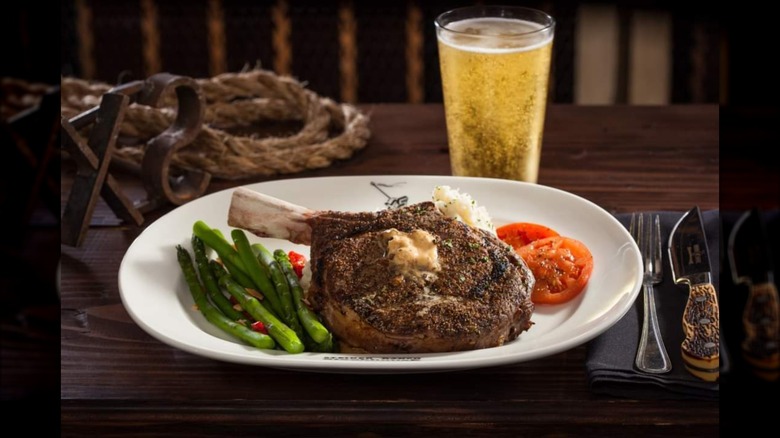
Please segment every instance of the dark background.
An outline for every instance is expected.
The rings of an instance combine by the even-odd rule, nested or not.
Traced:
[[[774,158],[780,141],[778,126],[780,119],[780,87],[767,54],[776,33],[776,25],[769,16],[749,6],[730,9],[729,20],[723,27],[729,44],[728,71],[729,95],[727,105],[721,107],[720,120],[721,151],[720,180],[720,205],[724,220],[724,232],[728,232],[736,217],[753,206],[763,210],[770,233],[770,242],[776,274],[780,274],[780,221],[780,163]],[[742,330],[740,317],[741,306],[748,293],[743,286],[733,286],[728,270],[722,269],[721,299],[723,303],[722,332],[736,358],[734,373],[724,377],[721,387],[721,424],[729,427],[746,427],[755,431],[768,424],[775,424],[777,408],[775,398],[780,392],[780,383],[763,381],[753,377],[739,357],[738,337]]]
[[[12,137],[23,132],[8,127],[7,120],[0,120],[0,162],[5,165],[0,177],[0,209],[5,232],[0,240],[0,374],[0,410],[7,419],[32,418],[24,423],[31,433],[44,432],[46,436],[56,436],[59,425],[59,307],[55,274],[59,257],[59,217],[39,201],[33,215],[28,214],[25,207],[32,178],[36,171],[23,156]],[[43,2],[34,0],[23,2],[5,2],[0,9],[0,77],[19,78],[36,83],[58,84],[60,59],[56,55],[56,31],[60,19],[59,4],[53,1]],[[28,135],[31,131],[47,131],[54,120],[49,119],[44,123],[36,121],[22,130]],[[58,184],[58,169],[52,168],[49,173]],[[4,102],[6,90],[4,86],[0,92],[0,103]],[[40,150],[37,144],[30,147],[34,154]]]
[[[705,102],[721,102],[721,211],[732,216],[757,205],[770,214],[780,209],[780,167],[771,157],[780,143],[777,70],[770,66],[776,56],[776,22],[757,2],[741,2],[720,7],[711,2],[681,2],[617,1],[620,10],[636,8],[666,10],[674,14],[672,103],[692,103],[690,88],[690,43],[685,31],[696,23],[706,23],[709,41],[706,62],[713,66],[705,79]],[[0,397],[5,415],[28,408],[37,413],[36,421],[25,426],[30,431],[53,424],[57,417],[59,330],[54,270],[57,255],[58,218],[44,212],[33,216],[28,222],[13,228],[0,244],[3,272],[0,284]],[[0,17],[0,77],[11,77],[56,85],[61,74],[79,76],[78,41],[74,28],[74,0],[61,2],[48,1],[5,2]],[[358,60],[360,82],[358,101],[405,101],[406,92],[402,78],[405,67],[397,30],[403,23],[404,2],[378,2],[378,8],[356,1],[356,18],[363,30]],[[304,30],[293,35],[293,71],[323,95],[339,96],[338,72],[332,63],[338,48],[332,38],[317,37],[335,32],[335,2],[290,2],[293,25]],[[139,1],[85,1],[94,8],[96,37],[111,42],[96,49],[96,79],[112,82],[124,71],[137,78],[143,75],[138,19]],[[157,0],[163,37],[161,50],[168,70],[196,76],[208,76],[202,19],[205,1]],[[271,2],[224,1],[229,70],[240,69],[245,63],[272,56],[268,39],[243,37],[261,32]],[[760,392],[776,396],[778,385],[759,382],[746,376],[734,375],[723,378],[721,422],[749,429],[774,418],[763,414],[774,406],[761,403]],[[551,11],[560,22],[556,34],[553,102],[572,102],[574,11],[581,2],[569,1],[523,2]],[[437,13],[468,2],[421,1],[425,30],[425,71],[425,100],[440,101],[440,92],[432,20]],[[5,219],[13,223],[19,210],[6,203],[6,193],[27,169],[10,165],[3,174],[0,198]],[[0,150],[6,163],[15,152],[4,140]],[[735,333],[734,319],[723,315],[724,331]],[[56,53],[56,28],[60,29],[60,57]],[[780,260],[780,250],[775,246],[775,260]],[[725,288],[738,295],[746,292]],[[20,379],[20,369],[28,373]],[[117,34],[117,40],[104,39]]]

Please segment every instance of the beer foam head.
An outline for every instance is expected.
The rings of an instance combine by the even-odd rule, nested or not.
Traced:
[[[485,53],[509,53],[533,50],[550,43],[553,37],[553,33],[551,28],[542,24],[530,21],[510,18],[488,17],[479,17],[450,22],[444,27],[439,27],[437,34],[441,42],[461,50]]]

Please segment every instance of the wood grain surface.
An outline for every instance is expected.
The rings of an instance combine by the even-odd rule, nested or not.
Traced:
[[[592,395],[587,388],[584,364],[587,347],[581,346],[553,356],[519,364],[451,373],[371,376],[307,373],[231,364],[199,357],[160,343],[134,324],[120,302],[116,274],[125,251],[142,229],[121,224],[101,202],[82,247],[62,246],[61,374],[62,430],[64,436],[129,434],[135,436],[226,436],[240,432],[255,436],[396,436],[465,433],[469,436],[521,436],[533,433],[566,435],[647,436],[714,435],[718,433],[718,403],[621,399]],[[614,107],[551,106],[548,113],[539,183],[576,193],[614,213],[641,210],[688,210],[695,204],[705,210],[718,208],[718,106]],[[442,105],[364,105],[371,115],[372,137],[367,148],[352,158],[328,168],[280,178],[338,175],[406,174],[446,175],[450,174]],[[138,183],[132,175],[117,175],[129,193],[137,193]],[[68,195],[73,169],[63,166],[63,200]],[[237,182],[213,181],[210,192],[258,180]],[[147,225],[171,208],[147,216]]]

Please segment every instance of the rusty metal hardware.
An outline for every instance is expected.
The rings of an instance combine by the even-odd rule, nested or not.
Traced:
[[[83,242],[99,193],[120,219],[140,225],[144,222],[142,214],[153,210],[167,203],[181,205],[204,194],[210,181],[210,173],[182,170],[175,177],[171,171],[171,160],[175,151],[193,141],[200,131],[204,112],[203,98],[196,82],[190,78],[160,72],[144,81],[133,81],[113,88],[102,97],[101,105],[62,122],[63,131],[62,146],[69,151],[77,164],[78,170],[62,219],[62,243],[78,246]],[[169,88],[174,90],[178,100],[176,119],[166,130],[147,142],[141,165],[141,179],[146,192],[146,199],[133,202],[123,195],[118,183],[107,170],[117,141],[118,133],[128,105],[133,102],[156,107],[161,103],[161,98]],[[89,139],[85,141],[78,131],[89,125],[93,125]]]

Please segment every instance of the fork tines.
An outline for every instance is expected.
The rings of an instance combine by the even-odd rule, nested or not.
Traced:
[[[660,228],[660,219],[659,215],[642,214],[632,213],[629,229],[630,233],[636,242],[640,250],[644,267],[645,273],[652,273],[654,281],[660,281],[662,276],[662,248]]]

